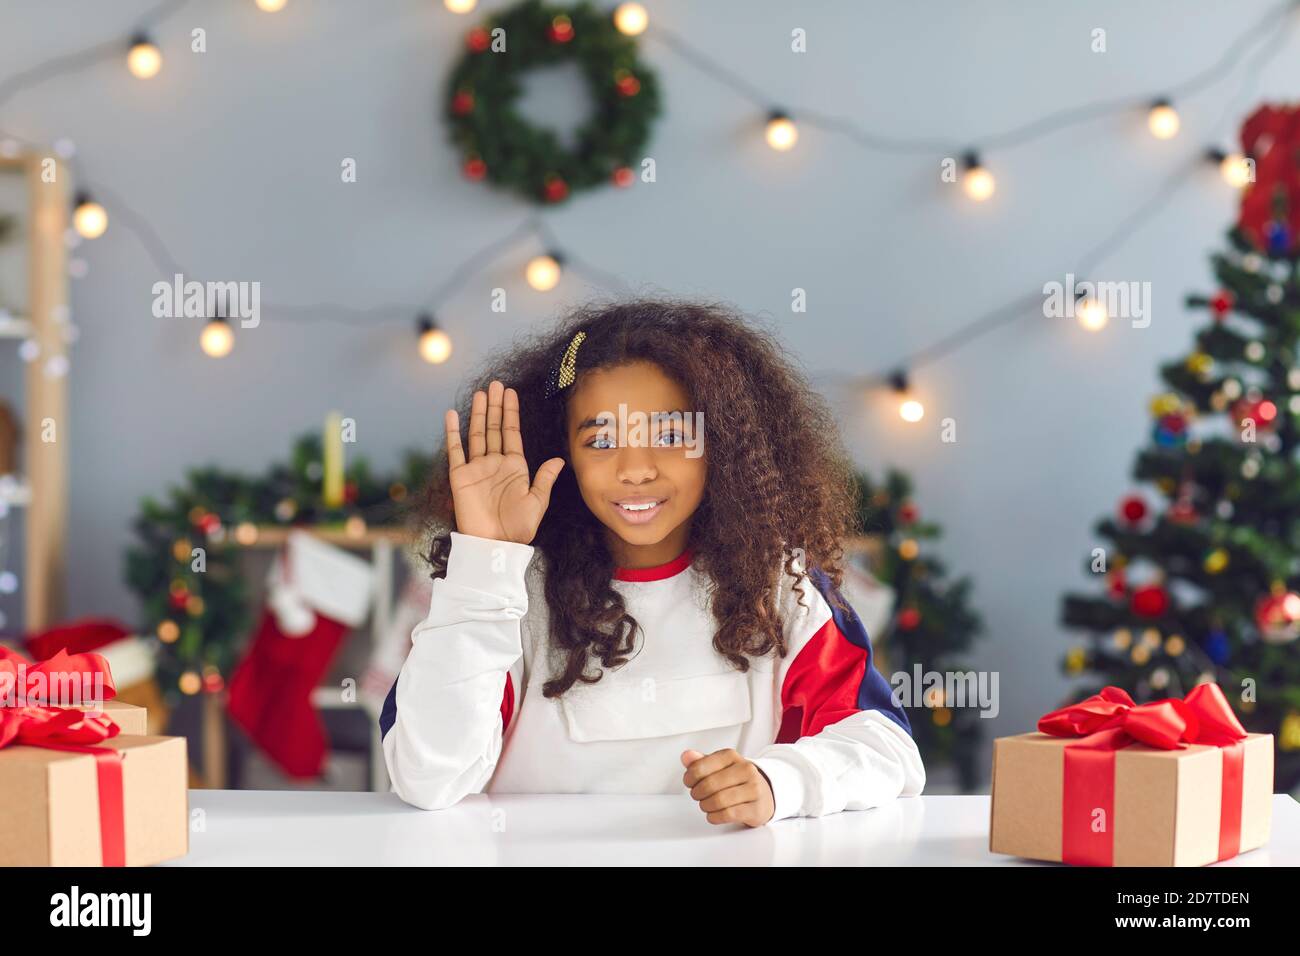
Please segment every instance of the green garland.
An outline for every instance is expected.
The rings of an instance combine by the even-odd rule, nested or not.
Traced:
[[[290,462],[273,466],[264,477],[251,478],[209,467],[190,470],[185,485],[171,488],[164,503],[145,497],[133,526],[137,542],[127,551],[127,582],[143,605],[141,634],[153,636],[160,687],[168,696],[220,688],[235,663],[235,654],[250,626],[247,588],[237,563],[244,548],[238,541],[259,526],[307,524],[320,527],[359,518],[371,526],[399,523],[431,469],[431,457],[408,451],[401,469],[391,476],[374,476],[364,458],[356,458],[345,470],[345,505],[335,509],[322,502],[322,449],[319,435],[305,435],[296,442]],[[203,548],[206,567],[196,570],[192,549]]]
[[[618,31],[609,15],[584,2],[570,7],[551,6],[536,0],[528,0],[494,15],[467,34],[465,53],[450,75],[444,108],[454,143],[463,155],[463,172],[472,179],[485,179],[537,202],[561,202],[575,191],[611,181],[626,186],[649,138],[651,124],[661,107],[656,75],[638,59],[636,41]],[[578,132],[576,147],[565,150],[551,131],[534,125],[522,118],[514,107],[522,89],[521,77],[527,70],[568,61],[576,62],[587,81],[596,108]]]

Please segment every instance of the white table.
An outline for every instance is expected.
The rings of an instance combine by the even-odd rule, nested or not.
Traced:
[[[989,797],[936,795],[902,799],[870,811],[849,811],[820,818],[789,818],[760,828],[709,825],[689,794],[653,796],[562,795],[474,795],[446,810],[423,811],[405,804],[395,793],[361,792],[192,790],[189,797],[193,829],[189,855],[169,865],[214,866],[300,865],[343,866],[366,865],[997,865],[1037,864],[988,852]],[[1271,844],[1217,866],[1300,865],[1300,804],[1287,795],[1275,795]]]

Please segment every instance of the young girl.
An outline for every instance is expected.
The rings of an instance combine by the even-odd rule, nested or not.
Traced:
[[[840,596],[842,540],[852,529],[855,487],[832,417],[772,339],[722,307],[664,300],[579,309],[553,329],[489,366],[472,395],[467,416],[446,412],[446,464],[439,458],[429,493],[434,579],[430,612],[411,634],[413,647],[381,711],[382,746],[395,791],[407,802],[425,809],[445,808],[476,792],[688,793],[711,823],[757,826],[786,817],[870,808],[922,790],[926,776],[905,715],[872,662],[868,634]]]

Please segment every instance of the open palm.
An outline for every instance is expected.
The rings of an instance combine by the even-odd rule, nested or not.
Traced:
[[[563,458],[552,458],[540,466],[531,485],[520,432],[518,394],[494,379],[485,394],[481,389],[474,393],[471,406],[468,459],[462,447],[458,414],[450,409],[445,416],[450,484],[453,496],[457,530],[465,534],[529,545],[535,536],[550,499],[551,489],[563,466]]]

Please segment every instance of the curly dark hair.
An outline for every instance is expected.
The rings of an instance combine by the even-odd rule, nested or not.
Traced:
[[[694,565],[710,579],[711,608],[718,625],[712,645],[740,671],[748,671],[750,657],[787,654],[776,596],[782,570],[799,577],[798,550],[805,566],[820,568],[835,588],[834,601],[843,578],[843,539],[854,530],[858,489],[828,406],[785,355],[778,341],[726,305],[657,297],[610,303],[593,302],[571,309],[544,332],[517,342],[488,360],[459,400],[460,422],[469,422],[471,396],[497,378],[518,392],[522,438],[530,473],[553,456],[570,460],[565,416],[572,387],[547,400],[545,385],[576,331],[586,331],[577,362],[579,381],[587,370],[649,360],[678,382],[709,425],[707,476],[703,500],[693,516],[690,539]],[[586,672],[592,657],[608,668],[626,663],[638,625],[611,584],[615,567],[603,528],[583,502],[571,465],[561,471],[533,544],[543,557],[544,591],[549,610],[549,650],[557,675],[544,684],[544,696],[559,697],[577,681],[596,683],[604,671]],[[424,493],[420,522],[432,537],[427,556],[435,579],[445,575],[455,521],[444,441]]]

